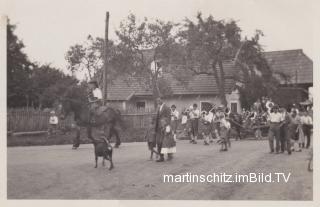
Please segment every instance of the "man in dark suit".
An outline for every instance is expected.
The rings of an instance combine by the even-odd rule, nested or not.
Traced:
[[[164,135],[163,130],[161,124],[161,120],[164,119],[170,120],[171,116],[171,109],[167,106],[165,104],[162,100],[161,98],[157,98],[157,104],[158,104],[156,120],[155,129],[155,131],[157,139],[157,148],[159,155],[160,153],[160,158],[156,161],[159,162],[163,162],[164,160],[164,156],[165,155],[161,154],[162,143]]]

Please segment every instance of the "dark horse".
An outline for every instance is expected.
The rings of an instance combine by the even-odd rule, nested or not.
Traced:
[[[84,126],[87,130],[87,134],[88,138],[94,141],[92,134],[92,128],[96,128],[100,130],[100,134],[102,135],[110,141],[112,135],[116,135],[116,140],[115,147],[117,148],[121,143],[117,129],[117,127],[123,127],[123,121],[119,110],[116,110],[110,107],[105,107],[99,114],[95,116],[95,122],[94,124],[90,122],[90,113],[88,103],[86,96],[80,95],[79,88],[74,87],[67,90],[64,96],[60,98],[59,105],[59,110],[60,118],[63,119],[73,112],[76,125],[76,136],[73,145],[73,149],[77,149],[80,144],[80,128]]]

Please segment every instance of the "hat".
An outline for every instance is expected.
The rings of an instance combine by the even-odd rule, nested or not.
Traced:
[[[97,88],[98,86],[98,82],[96,80],[92,80],[87,83],[92,84],[94,84]]]
[[[217,109],[218,110],[223,110],[224,108],[224,106],[223,105],[219,105]]]
[[[55,111],[51,111],[50,114],[55,114]]]

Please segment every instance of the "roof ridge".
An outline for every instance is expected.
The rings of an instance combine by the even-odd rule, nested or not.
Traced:
[[[265,51],[261,53],[267,53],[282,52],[286,52],[301,51],[303,54],[303,49],[299,48],[301,49],[295,49],[281,50],[277,50]]]

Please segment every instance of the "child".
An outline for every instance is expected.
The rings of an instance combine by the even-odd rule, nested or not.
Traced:
[[[229,132],[231,127],[229,122],[224,118],[226,117],[222,117],[220,121],[220,140],[217,141],[220,141],[221,147],[220,151],[227,151],[228,149],[227,145],[229,145],[230,148],[231,146],[231,144],[229,138]]]
[[[49,121],[48,136],[49,136],[56,133],[57,128],[58,124],[58,118],[55,113],[55,111],[51,111],[50,114]]]
[[[173,137],[173,133],[170,125],[170,121],[165,119],[162,119],[161,122],[163,137],[162,147],[161,150],[161,154],[167,154],[168,156],[168,161],[173,159],[173,153],[176,153],[176,143]]]
[[[155,148],[156,146],[156,141],[155,124],[155,117],[153,117],[150,124],[149,129],[148,129],[146,134],[145,136],[145,140],[146,140],[148,145],[148,149],[149,149],[151,153],[150,156],[150,160],[153,160],[153,153],[157,154],[156,155],[156,159],[157,159],[158,153]]]
[[[176,107],[177,106],[173,105],[171,107],[171,122],[172,130],[174,138],[175,142],[176,140],[176,133],[178,125],[179,113],[176,109]]]
[[[210,136],[212,129],[212,124],[213,114],[210,112],[205,112],[205,113],[201,120],[202,120],[204,127],[204,132],[203,130],[202,134],[204,138],[204,145],[209,145],[210,141]]]

